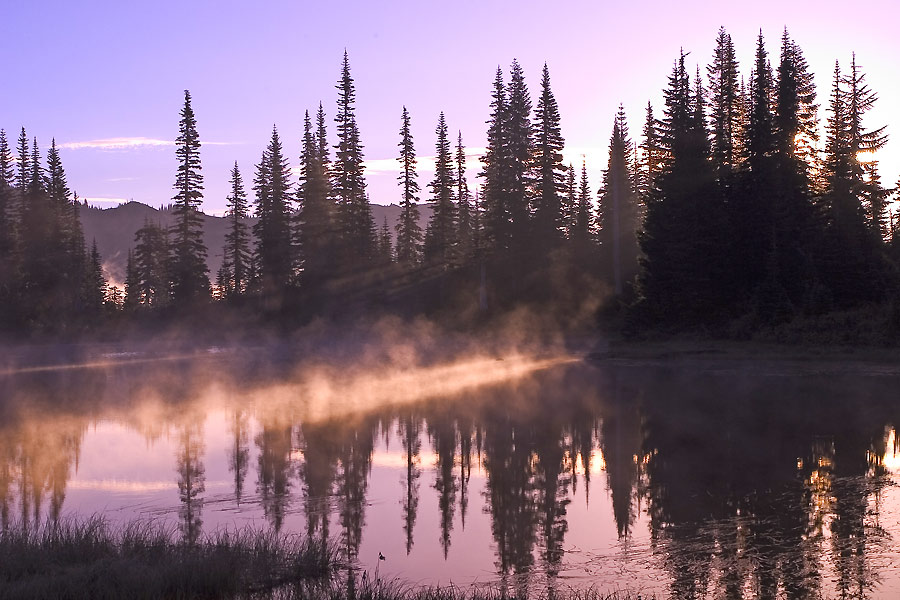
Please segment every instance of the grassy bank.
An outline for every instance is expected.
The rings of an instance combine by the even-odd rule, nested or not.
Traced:
[[[339,564],[332,548],[296,536],[249,530],[213,533],[192,545],[181,543],[174,531],[153,523],[135,522],[116,529],[102,518],[96,517],[82,521],[68,520],[31,529],[15,526],[0,533],[0,596],[3,600],[24,598],[93,599],[154,599],[266,597],[274,590],[293,584],[327,580]]]
[[[116,529],[100,516],[84,520],[67,520],[34,528],[15,526],[0,531],[0,600],[39,599],[73,600],[135,599],[139,600],[236,599],[271,600],[486,600],[517,599],[602,600],[637,600],[643,597],[636,594],[567,589],[552,591],[540,586],[513,589],[492,585],[467,588],[414,586],[347,568],[339,559],[335,548],[294,535],[252,530],[213,533],[192,544],[180,543],[174,530],[153,522],[133,522]]]

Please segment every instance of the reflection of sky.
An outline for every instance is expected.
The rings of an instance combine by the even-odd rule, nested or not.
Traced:
[[[5,57],[5,80],[15,83],[15,93],[0,94],[0,124],[14,140],[22,125],[47,148],[52,136],[60,143],[71,186],[100,205],[103,199],[134,199],[155,206],[170,203],[175,167],[173,148],[183,88],[192,90],[200,135],[206,144],[202,152],[206,190],[204,209],[214,213],[224,209],[229,169],[237,159],[247,184],[275,123],[294,167],[300,153],[304,110],[324,104],[334,142],[335,85],[344,48],[348,50],[356,84],[359,125],[367,159],[374,161],[368,179],[372,201],[386,204],[400,199],[394,173],[381,168],[396,158],[400,113],[407,105],[419,155],[433,155],[437,114],[444,110],[451,133],[461,130],[467,146],[484,147],[491,86],[498,63],[506,70],[514,56],[520,60],[536,104],[541,66],[547,61],[572,162],[587,158],[593,189],[598,189],[614,113],[624,103],[633,137],[639,134],[648,100],[661,112],[661,91],[680,48],[685,48],[691,73],[710,62],[718,28],[724,24],[734,39],[743,77],[749,77],[757,32],[763,29],[772,63],[777,66],[781,32],[785,25],[802,48],[816,77],[823,124],[835,59],[847,68],[853,50],[880,99],[866,121],[873,128],[886,124],[895,136],[883,153],[884,184],[891,187],[900,172],[895,110],[900,104],[900,89],[895,62],[900,53],[894,1],[869,1],[858,18],[847,18],[847,3],[836,0],[760,1],[749,3],[712,3],[702,0],[614,3],[583,0],[563,4],[545,18],[546,2],[459,2],[450,10],[438,3],[406,0],[399,2],[293,2],[285,0],[262,3],[163,0],[154,3],[44,1],[3,3],[0,54]],[[479,166],[470,158],[470,187]],[[431,174],[422,174],[423,197]]]

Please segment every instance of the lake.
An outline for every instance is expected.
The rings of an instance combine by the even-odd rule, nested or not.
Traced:
[[[588,360],[568,352],[455,352],[451,358],[397,352],[359,356],[318,355],[275,345],[236,349],[129,350],[102,347],[9,353],[0,369],[0,516],[3,526],[101,514],[114,523],[142,519],[162,520],[191,543],[211,531],[251,526],[331,539],[358,568],[416,585],[500,586],[512,593],[542,594],[591,587],[678,598],[900,598],[900,438],[900,368],[882,364],[831,360],[759,360],[705,357]]]

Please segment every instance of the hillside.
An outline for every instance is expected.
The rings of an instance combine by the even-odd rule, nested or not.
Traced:
[[[89,247],[94,239],[103,260],[107,277],[113,282],[120,283],[124,281],[128,249],[134,246],[135,233],[148,221],[170,226],[175,219],[170,207],[158,209],[133,201],[112,208],[104,209],[82,206],[81,213],[85,239]],[[225,238],[228,227],[228,219],[204,214],[204,241],[208,250],[208,268],[212,280],[222,263]],[[392,239],[396,238],[395,227],[400,215],[400,207],[394,204],[386,205],[372,204],[373,219],[379,230],[386,218],[391,231]],[[429,206],[420,204],[420,224],[424,230],[432,212]],[[246,220],[250,228],[257,222],[254,217]]]

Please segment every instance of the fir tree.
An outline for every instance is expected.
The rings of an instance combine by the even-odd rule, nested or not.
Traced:
[[[189,91],[185,90],[178,135],[175,142],[178,167],[174,185],[177,194],[173,197],[175,222],[172,232],[173,236],[171,274],[173,300],[182,305],[191,303],[209,296],[210,287],[206,262],[207,252],[203,237],[203,217],[199,210],[203,196],[203,179],[199,152],[201,145]]]
[[[720,178],[726,177],[738,164],[737,144],[741,129],[740,125],[741,103],[739,75],[734,46],[730,35],[721,26],[717,38],[713,61],[707,68],[707,72],[709,80],[711,129],[712,137],[712,157]]]
[[[17,149],[18,151],[18,161],[16,179],[16,186],[22,195],[27,191],[31,173],[30,160],[28,138],[24,127],[22,127],[18,141]]]
[[[534,183],[534,218],[535,232],[540,248],[544,251],[550,250],[558,244],[564,227],[561,209],[561,199],[565,191],[565,168],[562,162],[562,153],[564,142],[560,127],[560,116],[557,103],[550,87],[549,71],[546,62],[542,70],[541,93],[535,112],[534,133],[534,162],[535,166]]]
[[[354,112],[355,90],[349,67],[349,58],[345,50],[340,80],[337,85],[338,93],[338,110],[336,116],[338,142],[332,172],[332,186],[337,202],[337,215],[343,265],[344,269],[360,268],[373,259],[375,248],[375,233],[366,191],[364,172],[362,146]]]
[[[401,211],[400,218],[396,226],[397,237],[396,248],[396,254],[398,263],[409,266],[417,263],[421,256],[422,232],[419,224],[418,195],[420,189],[417,181],[415,149],[410,128],[410,119],[408,111],[404,105],[401,120],[400,141],[398,145],[400,149],[400,155],[397,159],[400,163],[401,169],[398,181],[402,191],[402,198],[400,203]]]
[[[0,128],[0,258],[0,291],[0,304],[7,306],[12,306],[12,298],[15,275],[16,220],[15,205],[15,172],[13,166],[13,158],[8,143],[5,131]],[[0,318],[0,325],[7,317],[12,318],[11,313]]]
[[[605,266],[611,274],[616,295],[623,295],[626,280],[631,281],[638,271],[639,248],[636,233],[639,227],[639,215],[638,204],[630,179],[629,168],[631,160],[631,142],[629,138],[624,110],[621,106],[614,122],[610,142],[608,167],[604,172],[599,207],[599,234],[600,248],[603,254]]]
[[[564,232],[567,239],[571,239],[572,232],[574,229],[577,199],[575,170],[571,162],[567,168],[566,175],[565,194],[562,198],[563,202],[561,210],[565,229]]]
[[[86,302],[85,307],[89,315],[99,315],[103,309],[106,287],[106,281],[103,274],[101,258],[97,248],[96,240],[94,240],[92,246],[87,267],[85,274],[85,288],[86,292],[85,297]]]
[[[389,265],[393,260],[393,251],[390,230],[386,215],[383,220],[383,224],[379,232],[378,239],[378,247],[379,263],[383,266]]]
[[[461,263],[467,262],[472,256],[474,252],[474,239],[473,208],[471,204],[471,197],[466,178],[466,157],[461,132],[459,130],[456,151],[456,174],[457,222],[458,256]]]
[[[230,188],[230,193],[227,198],[229,229],[225,237],[224,262],[227,267],[227,289],[238,296],[246,291],[248,282],[248,267],[250,255],[249,238],[249,232],[246,220],[249,216],[249,206],[240,171],[236,161],[231,171]]]
[[[254,189],[256,193],[256,214],[258,221],[254,227],[260,283],[263,295],[275,306],[280,305],[283,293],[293,280],[293,245],[290,221],[290,172],[287,160],[284,155],[277,129],[273,126],[272,136],[259,164],[254,182]]]
[[[453,164],[444,113],[440,112],[437,129],[435,177],[429,185],[432,191],[433,213],[425,233],[424,248],[425,260],[441,265],[448,265],[452,259],[456,241],[456,218],[454,202],[454,188],[456,184],[454,174]]]
[[[586,162],[583,161],[578,197],[573,222],[573,229],[569,239],[578,258],[583,260],[590,252],[593,240],[593,210],[586,166]]]
[[[531,212],[531,200],[529,192],[531,187],[531,162],[534,142],[531,121],[531,99],[524,78],[524,72],[517,61],[513,60],[510,73],[506,111],[504,116],[507,148],[506,157],[508,161],[505,165],[508,175],[508,202],[511,232],[511,242],[517,251],[525,250],[528,242]]]
[[[169,245],[167,232],[158,224],[145,221],[143,225],[135,234],[134,266],[134,281],[136,289],[135,294],[140,304],[150,307],[162,307],[168,305],[170,300],[169,253]]]
[[[646,116],[643,131],[643,141],[640,147],[643,155],[642,174],[642,180],[638,186],[642,202],[647,203],[650,193],[655,185],[656,179],[660,172],[665,159],[664,149],[662,148],[658,130],[658,123],[653,114],[652,105],[648,102],[646,109]]]
[[[305,114],[304,127],[303,147],[300,158],[301,162],[300,183],[298,190],[298,198],[300,209],[298,214],[300,249],[302,260],[303,278],[307,285],[316,287],[327,277],[333,265],[334,233],[334,206],[329,194],[328,168],[328,148],[324,128],[324,115],[320,104],[318,131],[314,133],[308,112]]]
[[[656,319],[687,323],[699,319],[714,318],[713,310],[718,304],[715,291],[720,284],[715,255],[716,231],[723,227],[718,212],[714,175],[708,155],[708,141],[702,117],[703,111],[701,94],[692,92],[682,53],[669,78],[669,84],[664,93],[666,106],[663,120],[660,124],[660,138],[665,154],[665,160],[648,199],[643,229],[640,235],[643,269],[640,280],[644,309]]]
[[[129,248],[127,256],[125,283],[124,281],[125,293],[123,304],[123,309],[127,311],[131,311],[137,308],[141,302],[141,289],[139,276],[133,250]]]
[[[486,151],[482,158],[484,167],[480,175],[484,180],[481,202],[483,209],[483,238],[482,245],[486,248],[501,250],[508,248],[510,232],[509,222],[510,216],[508,198],[508,173],[506,167],[509,147],[506,142],[508,136],[505,120],[507,109],[506,89],[504,85],[502,69],[498,66],[492,91],[491,116],[488,122],[487,143]]]

